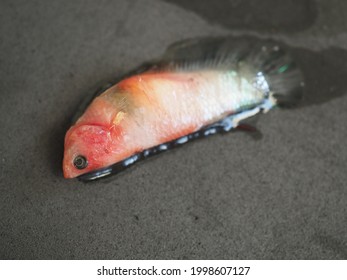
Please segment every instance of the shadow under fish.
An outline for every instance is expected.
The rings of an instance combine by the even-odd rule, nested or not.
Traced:
[[[126,90],[132,89],[134,83],[140,83],[149,76],[153,79],[162,79],[162,75],[170,75],[169,79],[176,79],[187,78],[200,85],[207,96],[195,102],[203,102],[206,106],[210,103],[217,107],[224,102],[231,100],[231,109],[216,109],[215,115],[212,107],[208,112],[196,110],[195,114],[210,114],[209,118],[198,117],[204,120],[198,128],[184,129],[184,132],[176,131],[170,126],[167,141],[146,147],[141,145],[132,154],[114,162],[98,168],[87,169],[96,156],[87,156],[74,151],[67,161],[66,150],[72,142],[68,138],[87,137],[81,133],[72,136],[67,134],[65,141],[65,150],[64,165],[69,164],[70,169],[76,168],[75,175],[65,177],[77,177],[83,181],[89,181],[101,178],[113,174],[117,174],[135,163],[179,146],[196,139],[203,138],[218,133],[240,130],[248,131],[257,137],[261,134],[253,125],[259,115],[275,107],[291,108],[297,105],[306,106],[317,103],[321,103],[338,96],[338,92],[331,93],[329,97],[323,91],[327,88],[321,88],[321,93],[312,94],[310,86],[321,79],[311,73],[312,68],[317,69],[322,65],[329,64],[329,54],[324,61],[325,56],[300,49],[291,49],[277,42],[269,40],[262,40],[250,37],[216,37],[189,39],[173,44],[167,50],[162,57],[155,61],[146,63],[122,77],[118,78],[85,99],[81,104],[73,118],[73,124],[78,126],[83,118],[88,107],[100,95],[107,97],[108,92],[129,79],[133,79],[131,85],[127,86]],[[138,106],[140,111],[144,103],[127,105],[128,100],[124,88],[120,88],[120,92],[109,93],[115,101],[122,104],[122,112],[113,119],[116,124],[123,119],[123,115],[132,113],[133,107]],[[177,103],[194,108],[194,100],[183,94],[174,98],[183,98]],[[86,141],[91,142],[102,141],[99,137],[90,136]],[[152,99],[150,89],[145,87],[149,91],[144,93],[145,98]],[[164,87],[161,95],[167,94],[166,90],[176,90],[171,87]],[[218,88],[223,96],[219,95],[214,98],[213,92]],[[332,78],[333,74],[325,73],[324,79]],[[162,121],[165,127],[166,116],[162,114]],[[148,120],[141,125],[152,125]],[[222,99],[230,93],[231,99]],[[103,129],[98,131],[99,135],[104,133]],[[94,116],[103,112],[93,112]],[[93,125],[98,125],[97,121],[93,120]],[[154,99],[149,102],[160,102]],[[187,115],[187,110],[181,113]],[[177,100],[168,100],[169,103]],[[194,109],[191,114],[194,118]],[[186,120],[184,115],[182,121]],[[305,92],[305,97],[302,101]]]

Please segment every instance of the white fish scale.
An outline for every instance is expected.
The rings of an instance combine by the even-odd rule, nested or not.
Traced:
[[[177,73],[177,79],[154,79],[151,83],[153,90],[151,93],[157,101],[158,108],[154,108],[153,111],[157,111],[156,116],[156,121],[157,127],[167,126],[174,130],[178,130],[194,126],[196,129],[214,122],[233,112],[238,111],[245,106],[250,106],[257,104],[263,100],[264,94],[256,89],[252,84],[245,79],[234,76],[224,72],[216,71],[200,71],[202,72],[181,73]],[[179,79],[183,77],[183,81]],[[159,133],[154,131],[152,133]]]
[[[136,104],[127,119],[128,124],[124,126],[126,130],[125,134],[128,148],[132,150],[144,149],[158,145],[164,141],[172,140],[187,134],[198,130],[202,127],[213,123],[222,119],[231,113],[239,111],[247,106],[252,108],[252,105],[259,104],[264,98],[264,94],[258,90],[249,82],[245,78],[240,78],[237,73],[213,70],[209,70],[176,73],[171,73],[167,75],[159,73],[148,78],[144,77],[137,80],[139,90],[139,94],[143,96],[142,101]]]

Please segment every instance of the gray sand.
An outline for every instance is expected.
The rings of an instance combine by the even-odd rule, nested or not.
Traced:
[[[346,129],[347,111],[347,36],[346,1],[285,1],[279,7],[274,0],[262,1],[262,5],[256,6],[247,1],[197,1],[44,1],[0,1],[0,129],[0,258],[5,259],[169,259],[294,259],[347,259],[347,169]],[[144,62],[161,54],[169,44],[184,38],[222,34],[249,34],[277,39],[293,47],[300,57],[310,86],[307,99],[302,107],[292,110],[274,110],[260,119],[258,126],[263,135],[262,140],[255,140],[246,133],[231,133],[197,141],[138,165],[115,177],[89,184],[63,178],[61,168],[64,135],[69,126],[69,120],[83,98],[98,87]]]

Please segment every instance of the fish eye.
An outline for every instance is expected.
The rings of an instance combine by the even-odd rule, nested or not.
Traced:
[[[87,167],[88,166],[88,162],[86,158],[84,156],[80,155],[78,155],[74,160],[73,162],[74,166],[78,169],[83,169]]]

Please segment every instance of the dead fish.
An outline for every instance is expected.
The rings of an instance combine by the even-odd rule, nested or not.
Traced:
[[[277,106],[293,106],[302,99],[304,83],[302,73],[288,52],[276,42],[249,38],[225,38],[202,38],[185,40],[170,46],[162,57],[121,80],[96,97],[78,119],[66,133],[64,147],[63,171],[65,179],[77,177],[83,180],[94,180],[120,171],[140,160],[181,145],[193,139],[200,138],[220,132],[227,132],[238,127],[248,119],[260,113],[265,113]]]

